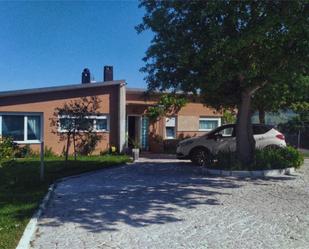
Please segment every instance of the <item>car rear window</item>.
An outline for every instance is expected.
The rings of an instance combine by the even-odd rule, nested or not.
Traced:
[[[256,135],[263,134],[267,132],[273,128],[272,126],[264,125],[253,125],[253,134]]]

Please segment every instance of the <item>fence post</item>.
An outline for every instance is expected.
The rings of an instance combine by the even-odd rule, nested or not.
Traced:
[[[44,141],[41,141],[40,148],[40,180],[43,181],[44,181]]]
[[[301,136],[300,132],[301,134],[300,129],[298,132],[297,145],[298,150],[300,147],[300,134]]]

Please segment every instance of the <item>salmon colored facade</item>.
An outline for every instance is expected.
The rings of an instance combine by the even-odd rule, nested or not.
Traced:
[[[218,127],[221,123],[221,118],[222,114],[211,108],[206,107],[203,103],[189,102],[176,114],[172,114],[171,117],[175,118],[175,124],[173,128],[175,133],[174,137],[167,137],[167,125],[166,121],[170,117],[163,117],[156,121],[149,120],[146,132],[148,136],[148,144],[143,148],[152,152],[158,152],[160,153],[168,150],[167,147],[176,147],[177,142],[181,139],[189,137],[200,136],[208,132],[207,130],[200,129],[200,119],[208,119],[218,121]],[[130,116],[143,120],[143,117],[146,117],[147,109],[150,105],[155,105],[159,99],[159,95],[150,97],[146,95],[142,89],[129,89],[126,90],[126,97],[127,133],[129,132],[128,125],[128,120]],[[129,133],[126,137],[130,137]]]
[[[163,152],[165,144],[170,144],[175,147],[175,140],[190,136],[199,136],[208,131],[201,128],[201,121],[209,119],[218,122],[217,125],[221,124],[220,114],[200,103],[195,103],[191,102],[181,109],[178,113],[167,119],[163,118],[155,122],[148,119],[146,113],[148,106],[156,104],[159,96],[147,97],[142,89],[134,89],[126,88],[125,81],[111,81],[109,82],[82,84],[69,86],[45,88],[26,90],[4,92],[0,93],[0,134],[4,135],[7,134],[19,134],[20,139],[19,144],[30,144],[34,150],[39,150],[41,141],[44,141],[46,147],[51,148],[54,153],[61,154],[65,146],[65,141],[60,141],[58,128],[50,125],[55,109],[70,101],[73,101],[82,97],[95,96],[101,101],[99,109],[100,114],[105,117],[104,123],[107,127],[102,130],[98,131],[102,138],[94,152],[96,154],[108,150],[111,146],[115,146],[123,153],[127,148],[133,145],[133,140],[144,150],[155,152]],[[27,139],[36,132],[41,133],[36,141]],[[35,129],[39,122],[41,127]]]

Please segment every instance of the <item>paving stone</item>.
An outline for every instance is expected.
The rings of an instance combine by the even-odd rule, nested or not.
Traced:
[[[197,248],[226,249],[269,248],[276,249],[293,248],[304,249],[309,247],[309,160],[297,175],[277,177],[240,179],[228,176],[211,176],[203,174],[201,170],[187,162],[181,162],[172,159],[168,160],[143,159],[135,164],[101,171],[96,173],[66,180],[58,185],[45,213],[39,221],[38,230],[33,239],[32,248],[58,248],[82,249],[105,248],[124,248],[128,249],[143,248]]]

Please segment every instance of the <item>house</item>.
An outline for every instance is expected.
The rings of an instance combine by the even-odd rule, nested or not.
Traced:
[[[179,138],[191,136],[199,136],[216,127],[221,125],[221,115],[214,110],[205,106],[201,103],[195,102],[189,102],[175,115],[152,122],[146,115],[147,109],[150,105],[155,105],[158,100],[158,95],[149,97],[145,96],[145,89],[128,88],[124,80],[113,80],[113,68],[109,66],[104,66],[104,82],[90,82],[90,70],[84,70],[82,74],[82,84],[69,85],[22,90],[0,92],[0,135],[13,137],[17,144],[30,144],[34,150],[39,150],[40,142],[44,141],[45,145],[56,153],[61,155],[65,145],[65,141],[60,141],[58,132],[62,132],[61,127],[55,133],[50,121],[56,107],[60,107],[66,102],[88,96],[97,96],[101,101],[99,110],[100,114],[91,118],[95,131],[103,136],[97,147],[95,153],[108,150],[111,146],[115,146],[122,152],[129,147],[131,140],[137,141],[142,149],[153,152],[162,152],[166,144]]]

